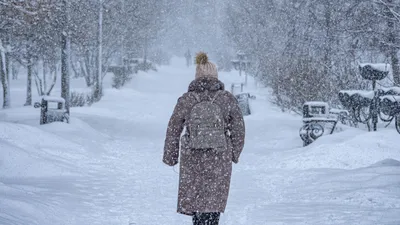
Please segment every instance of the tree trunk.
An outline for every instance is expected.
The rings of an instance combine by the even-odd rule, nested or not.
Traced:
[[[397,55],[397,50],[391,50],[390,53],[391,62],[392,66],[392,70],[394,81],[394,85],[396,86],[400,86],[400,74],[399,59]]]
[[[19,69],[14,61],[12,64],[11,62],[11,68],[12,78],[13,80],[17,80],[18,78]]]
[[[4,52],[0,52],[0,76],[3,88],[3,108],[9,108],[10,106],[10,92],[9,83],[6,66],[6,55]]]
[[[387,24],[388,42],[387,44],[389,49],[389,56],[391,61],[393,77],[394,81],[394,85],[399,86],[400,86],[400,74],[399,59],[397,55],[397,54],[399,50],[398,44],[396,40],[397,32],[396,34],[395,23],[396,19],[395,16],[391,10],[393,7],[393,0],[387,0],[386,3],[385,8],[385,12],[387,20]]]
[[[48,89],[46,95],[50,95],[52,90],[53,90],[54,87],[56,83],[57,79],[57,72],[55,69],[54,71],[50,71],[50,75],[51,74],[53,79],[51,84],[49,90]],[[70,104],[69,105],[70,107]]]
[[[27,71],[27,91],[26,104],[25,102],[24,106],[28,106],[32,105],[32,75],[33,71],[32,70],[32,64],[31,59],[28,60]]]
[[[69,0],[64,0],[63,4],[64,8],[64,28],[62,33],[61,64],[61,97],[65,99],[65,107],[67,111],[68,115],[70,111],[70,64],[69,66],[70,60],[69,62],[70,56],[70,51],[69,28]]]
[[[7,52],[5,54],[5,68],[7,80],[9,89],[10,89],[11,85],[10,87],[10,54],[11,53]]]
[[[147,31],[145,36],[144,51],[144,58],[143,56],[144,60],[144,64],[148,63],[147,62],[148,50],[148,38]]]
[[[331,71],[332,67],[332,58],[333,48],[332,50],[334,39],[333,33],[332,16],[332,3],[330,0],[326,0],[324,4],[325,4],[325,12],[324,17],[325,21],[325,36],[325,42],[324,47],[325,45],[324,58],[324,67],[323,71],[325,76],[330,76]]]
[[[98,31],[97,44],[98,48],[97,65],[97,72],[96,76],[95,89],[93,94],[94,96],[95,101],[99,101],[101,99],[102,93],[102,27],[103,13],[103,9],[102,0],[99,0],[99,10]]]
[[[43,71],[43,93],[46,93],[47,91],[47,62],[46,64],[45,60],[43,60],[43,69],[42,67]]]
[[[44,95],[43,90],[42,80],[40,78],[37,72],[34,72],[35,77],[35,81],[34,79],[36,85],[37,91],[39,96],[43,96]]]

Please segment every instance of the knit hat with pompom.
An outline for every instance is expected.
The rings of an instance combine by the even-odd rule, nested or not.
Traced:
[[[216,65],[208,61],[208,57],[206,53],[202,52],[199,52],[196,56],[196,65],[197,63],[195,79],[206,77],[209,77],[218,78],[218,71]]]

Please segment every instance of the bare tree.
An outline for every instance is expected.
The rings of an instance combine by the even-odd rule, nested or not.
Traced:
[[[348,28],[347,33],[359,42],[359,50],[363,50],[364,53],[372,53],[379,56],[381,61],[387,61],[391,64],[393,73],[393,83],[398,86],[400,86],[400,71],[398,55],[400,51],[400,39],[398,35],[400,31],[400,0],[352,0],[347,15],[353,19],[346,24]]]
[[[49,96],[51,93],[56,83],[57,79],[57,67],[55,63],[50,63],[43,61],[42,62],[42,73],[40,74],[38,70],[39,69],[37,69],[33,71],[35,79],[35,82],[37,90],[39,96],[45,96],[45,95]]]
[[[235,44],[236,49],[244,50],[252,56],[253,62],[252,73],[265,84],[271,86],[273,91],[273,101],[284,109],[299,111],[304,101],[317,100],[330,102],[334,105],[338,103],[337,94],[340,89],[367,88],[366,82],[362,80],[358,74],[358,67],[357,62],[367,60],[372,54],[377,61],[389,60],[392,65],[395,84],[399,78],[398,54],[400,46],[398,37],[399,29],[399,0],[339,0],[335,1],[323,0],[286,0],[282,2],[271,0],[232,0],[227,10],[228,16],[225,21],[228,35]]]

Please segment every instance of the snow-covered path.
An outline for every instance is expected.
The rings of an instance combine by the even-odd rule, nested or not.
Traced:
[[[164,136],[168,120],[178,97],[183,93],[194,76],[194,68],[185,68],[183,60],[175,59],[170,67],[160,68],[158,73],[141,74],[122,90],[107,89],[102,101],[90,107],[72,109],[73,120],[71,124],[52,124],[40,127],[36,124],[37,110],[18,108],[0,112],[0,177],[0,224],[49,224],[182,225],[191,223],[191,218],[176,214],[178,175],[173,169],[161,163]],[[360,130],[349,129],[331,136],[327,136],[308,147],[303,149],[298,133],[301,122],[299,117],[282,113],[267,101],[268,96],[266,89],[256,89],[250,85],[248,89],[258,97],[253,103],[254,114],[246,118],[246,145],[239,163],[234,168],[230,195],[226,213],[221,216],[221,225],[306,224],[380,224],[391,225],[400,224],[400,138],[394,130],[389,129],[374,133],[366,133]],[[221,73],[220,77],[228,89],[231,83],[244,79],[235,73]]]

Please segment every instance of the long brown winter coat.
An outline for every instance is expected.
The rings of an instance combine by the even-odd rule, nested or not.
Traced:
[[[230,184],[232,168],[232,162],[237,163],[244,145],[245,129],[242,113],[234,96],[230,93],[224,90],[224,86],[222,82],[215,78],[201,78],[193,81],[189,86],[189,91],[179,98],[168,126],[165,143],[163,161],[165,164],[172,166],[177,164],[180,154],[180,175],[178,199],[178,212],[187,215],[193,215],[193,212],[224,212],[227,202]],[[196,92],[200,97],[200,99],[205,99],[214,96],[218,90],[222,90],[215,101],[220,106],[224,113],[225,123],[230,134],[227,138],[228,142],[228,147],[225,151],[219,152],[214,150],[200,151],[196,151],[189,149],[187,145],[181,141],[181,134],[184,129],[185,123],[193,106],[197,103],[196,99],[191,92]]]

